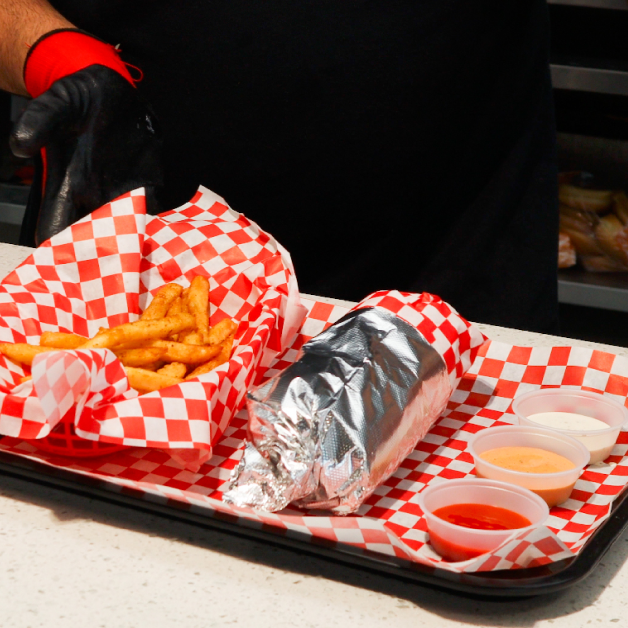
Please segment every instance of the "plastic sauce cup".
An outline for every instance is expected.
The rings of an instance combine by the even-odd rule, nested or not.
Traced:
[[[590,464],[602,461],[609,456],[616,442],[621,429],[628,426],[628,409],[615,400],[597,393],[564,387],[532,391],[516,397],[513,403],[513,411],[517,417],[520,425],[539,426],[534,420],[527,418],[531,415],[546,412],[568,412],[594,418],[608,425],[607,429],[579,430],[564,429],[547,426],[542,427],[570,436],[582,442],[590,452]]]
[[[549,507],[562,503],[568,499],[576,482],[585,466],[589,463],[590,454],[587,448],[579,441],[565,434],[540,427],[520,426],[499,426],[485,429],[477,433],[469,444],[468,449],[474,460],[476,472],[478,477],[511,483],[530,490],[543,498]],[[529,447],[543,449],[565,457],[575,465],[573,469],[552,473],[536,473],[510,470],[487,462],[479,457],[483,452],[502,447]]]
[[[456,480],[449,480],[425,488],[418,496],[419,505],[425,517],[432,547],[446,560],[455,561],[466,560],[493,550],[509,538],[527,530],[542,526],[548,517],[549,511],[547,504],[532,492],[520,487],[498,481],[474,478],[464,478]],[[432,514],[438,509],[455,504],[471,504],[494,506],[516,512],[530,521],[530,525],[523,528],[500,530],[486,530],[463,527],[444,520]]]

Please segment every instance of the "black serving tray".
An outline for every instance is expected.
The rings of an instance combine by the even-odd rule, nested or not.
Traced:
[[[419,584],[464,594],[489,598],[514,598],[531,597],[563,590],[581,581],[591,574],[602,558],[628,525],[628,491],[624,491],[614,502],[610,516],[592,535],[577,557],[529,569],[505,570],[466,574],[459,574],[356,548],[296,534],[286,537],[267,528],[262,530],[249,527],[241,520],[221,513],[205,514],[188,510],[186,506],[165,498],[146,500],[142,492],[126,489],[121,494],[119,485],[70,471],[53,467],[6,452],[0,452],[0,475],[15,477],[145,512],[183,521],[209,529],[214,529],[283,547],[411,581]]]

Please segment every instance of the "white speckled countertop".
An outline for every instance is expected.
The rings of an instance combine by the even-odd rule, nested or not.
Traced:
[[[207,628],[238,625],[259,628],[317,627],[336,628],[428,628],[474,627],[567,628],[628,626],[628,532],[620,538],[589,577],[561,593],[523,600],[483,601],[433,589],[304,554],[131,509],[79,495],[0,475],[0,627],[5,628],[145,628]],[[481,325],[488,337],[516,344],[567,344],[563,339]],[[29,249],[0,244],[0,277],[5,275],[29,254]],[[580,345],[595,346],[628,356],[628,350],[577,341]]]

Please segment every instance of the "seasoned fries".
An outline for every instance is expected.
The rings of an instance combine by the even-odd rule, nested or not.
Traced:
[[[25,365],[30,366],[37,354],[56,350],[54,348],[31,345],[24,343],[0,343],[0,352],[13,361]]]
[[[58,349],[75,349],[87,341],[88,338],[75,334],[58,332],[43,332],[40,339],[40,346],[45,347],[50,347]]]
[[[156,371],[159,374],[165,375],[176,378],[180,379],[184,378],[187,371],[187,365],[181,363],[175,362],[166,365]]]
[[[164,318],[173,302],[179,297],[183,289],[180,285],[173,283],[164,285],[153,299],[148,307],[145,309],[140,318],[142,320],[151,320]]]
[[[58,350],[93,349],[107,348],[114,352],[124,367],[128,377],[130,386],[142,394],[155,391],[193,379],[214,369],[230,359],[237,323],[225,318],[213,327],[209,326],[209,280],[203,276],[195,276],[187,289],[175,283],[166,284],[158,291],[137,321],[110,328],[102,328],[91,338],[65,332],[42,332],[39,345],[31,345],[24,343],[0,343],[0,352],[12,361],[29,367],[38,353]],[[22,380],[26,381],[31,377],[27,374]]]
[[[144,348],[128,349],[115,353],[124,366],[137,367],[146,367],[146,366],[157,362],[162,359],[166,351],[166,348],[154,347],[148,347]]]
[[[186,364],[197,364],[205,362],[219,354],[222,346],[207,346],[181,343],[181,342],[158,340],[150,345],[155,348],[163,350],[163,360],[171,362],[178,362]]]
[[[199,366],[186,377],[186,380],[192,379],[208,372],[209,372],[229,360],[231,354],[235,333],[230,336],[222,343],[220,353],[217,357]]]
[[[125,367],[130,386],[136,390],[141,394],[158,390],[171,386],[179,384],[184,380],[141,368],[129,367]]]
[[[206,343],[208,339],[209,327],[209,282],[207,278],[203,276],[196,276],[192,281],[186,297],[187,304],[189,312],[195,317],[197,332]]]
[[[182,313],[186,313],[183,308],[183,302],[180,296],[174,299],[169,308],[166,315],[168,317],[178,316]]]
[[[207,344],[212,345],[222,345],[228,337],[235,333],[237,326],[238,325],[229,319],[224,319],[212,328],[208,335]]]
[[[172,334],[187,330],[194,326],[194,317],[189,314],[182,314],[176,317],[148,320],[141,320],[130,323],[125,323],[113,328],[101,332],[77,348],[84,349],[93,349],[123,347],[129,348],[133,345],[138,345],[145,341],[164,338]]]

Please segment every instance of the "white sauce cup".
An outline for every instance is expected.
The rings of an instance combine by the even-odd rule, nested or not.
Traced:
[[[628,426],[628,409],[615,400],[600,394],[575,388],[564,387],[543,389],[526,393],[516,397],[512,407],[520,425],[542,426],[528,416],[548,412],[565,412],[579,414],[599,420],[606,424],[607,428],[592,430],[578,430],[564,429],[543,425],[542,427],[570,436],[583,443],[590,452],[590,464],[603,461],[610,455],[621,430]]]

